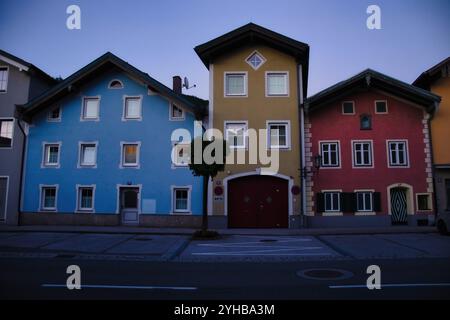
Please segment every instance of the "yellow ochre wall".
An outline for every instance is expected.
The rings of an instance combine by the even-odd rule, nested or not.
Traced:
[[[439,165],[450,164],[450,80],[449,76],[444,78],[440,78],[431,85],[430,91],[440,96],[442,100],[441,100],[438,111],[434,116],[431,122],[431,128],[433,148],[434,164]]]
[[[240,48],[228,54],[222,55],[211,62],[210,69],[212,73],[213,88],[212,92],[213,98],[213,127],[224,132],[224,121],[230,121],[247,120],[249,129],[266,129],[266,120],[290,120],[290,134],[291,146],[290,150],[280,150],[280,163],[279,174],[294,178],[293,185],[299,185],[300,181],[299,116],[299,111],[297,71],[298,67],[294,57],[267,46],[249,46]],[[288,71],[289,87],[289,95],[282,97],[265,97],[265,75],[266,71]],[[247,97],[225,97],[224,86],[224,78],[225,72],[247,72]],[[227,176],[253,171],[263,166],[246,164],[226,165],[225,170],[214,179],[213,186],[220,184]],[[267,60],[259,69],[254,70],[245,60],[256,50]],[[213,203],[212,215],[224,215],[224,201],[215,201],[210,198]],[[292,199],[292,214],[299,214],[300,208],[300,195],[294,195]],[[245,157],[248,159],[248,152]]]

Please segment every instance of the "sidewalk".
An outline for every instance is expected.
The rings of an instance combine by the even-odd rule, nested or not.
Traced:
[[[216,229],[221,235],[263,235],[284,236],[307,235],[336,235],[369,234],[429,233],[433,233],[437,232],[436,227],[423,226],[419,227],[403,226],[376,228],[318,228],[296,229]],[[0,225],[0,232],[52,232],[75,233],[92,233],[115,234],[144,234],[167,235],[191,235],[198,229],[184,228],[151,228],[147,227],[105,226],[12,226]]]

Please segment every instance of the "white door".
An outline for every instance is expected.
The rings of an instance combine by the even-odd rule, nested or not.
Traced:
[[[123,224],[139,224],[139,188],[121,188],[121,216]]]

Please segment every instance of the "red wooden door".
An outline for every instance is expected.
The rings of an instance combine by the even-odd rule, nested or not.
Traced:
[[[228,183],[228,224],[230,228],[284,228],[288,227],[288,182],[286,180],[271,176],[266,176],[254,175],[230,180]]]

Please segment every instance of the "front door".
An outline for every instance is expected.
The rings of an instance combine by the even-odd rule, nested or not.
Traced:
[[[391,214],[392,224],[407,224],[407,193],[405,188],[394,188],[390,190],[391,196]]]
[[[288,181],[283,179],[271,176],[255,175],[230,180],[228,183],[228,224],[230,228],[284,228],[288,227],[288,210],[289,204],[288,193]]]
[[[121,217],[122,223],[127,225],[132,224],[139,224],[139,188],[126,188],[120,188],[120,199]]]

